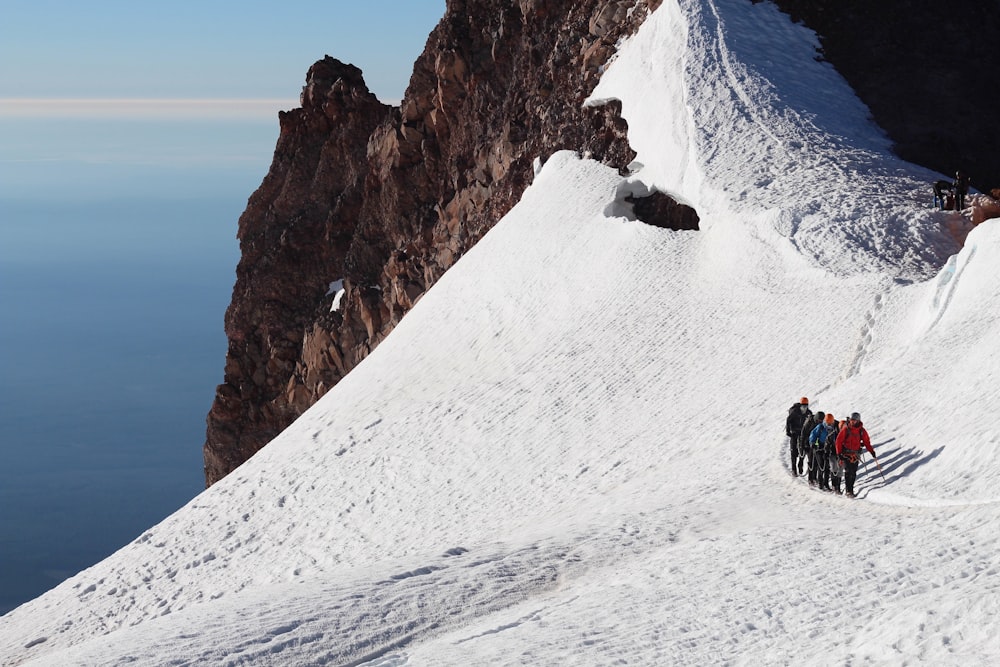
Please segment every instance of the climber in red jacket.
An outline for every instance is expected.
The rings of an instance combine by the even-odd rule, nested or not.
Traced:
[[[854,484],[856,478],[861,446],[866,448],[873,458],[877,458],[868,434],[861,421],[859,413],[853,412],[846,427],[838,433],[835,446],[837,454],[844,462],[844,478],[846,494],[849,497],[855,497]]]

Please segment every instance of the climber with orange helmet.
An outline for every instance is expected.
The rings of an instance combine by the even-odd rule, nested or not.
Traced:
[[[828,483],[827,489],[839,495],[842,493],[841,486],[841,480],[843,476],[844,468],[843,462],[838,456],[836,452],[836,439],[842,429],[846,428],[848,420],[845,418],[834,422],[834,427],[828,436],[824,449],[827,462],[825,479]]]
[[[827,482],[824,478],[827,468],[826,461],[825,446],[828,436],[835,430],[835,421],[833,415],[817,412],[817,417],[822,416],[821,421],[813,428],[808,437],[809,451],[809,474],[808,479],[810,485],[817,485],[822,489],[829,490]]]
[[[862,423],[859,413],[855,412],[850,415],[847,426],[839,432],[835,443],[837,455],[844,461],[844,479],[846,495],[851,498],[855,497],[854,487],[862,444],[873,457],[877,459],[875,452],[871,444],[869,436]]]
[[[789,409],[786,421],[786,434],[789,439],[792,475],[796,476],[803,473],[803,460],[805,452],[805,442],[801,432],[806,421],[811,415],[808,398],[802,397],[799,403],[793,404]]]

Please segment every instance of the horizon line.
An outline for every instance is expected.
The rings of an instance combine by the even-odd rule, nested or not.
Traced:
[[[0,97],[0,118],[40,119],[45,118],[110,118],[161,119],[214,119],[234,118],[272,120],[277,119],[277,112],[299,107],[299,101],[286,98],[226,98],[112,97],[95,98],[77,97]]]
[[[286,111],[301,107],[299,99],[281,98],[259,98],[137,97],[0,97],[0,119],[33,119],[72,118],[85,119],[118,118],[178,120],[213,119],[246,119],[269,120],[276,119],[278,111]],[[402,100],[380,101],[384,104],[399,106]]]

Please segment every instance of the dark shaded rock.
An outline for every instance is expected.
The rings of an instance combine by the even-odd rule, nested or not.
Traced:
[[[985,192],[1000,184],[1000,134],[997,130],[1000,90],[995,80],[1000,67],[1000,4],[981,0],[956,0],[947,3],[923,0],[772,0],[778,7],[820,35],[824,56],[844,77],[870,109],[876,122],[888,132],[900,157],[951,176],[959,169],[970,175],[973,186]]]
[[[649,195],[640,197],[630,196],[625,197],[625,201],[631,204],[636,218],[645,223],[656,227],[674,230],[698,230],[700,218],[693,208],[677,201],[664,193],[654,191]]]

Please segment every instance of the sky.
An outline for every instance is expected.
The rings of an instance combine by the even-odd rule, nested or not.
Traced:
[[[328,54],[361,67],[371,90],[387,103],[399,103],[415,61],[444,10],[444,0],[419,0],[384,3],[333,2],[200,2],[142,3],[101,0],[92,3],[3,0],[0,27],[0,198],[40,198],[90,199],[123,196],[208,196],[221,193],[249,195],[266,172],[278,134],[277,111],[298,106],[298,97],[309,65]]]
[[[933,173],[895,158],[860,102],[831,68],[814,60],[814,36],[768,5],[734,0],[666,0],[608,68],[592,99],[620,99],[636,158],[630,176],[567,151],[549,157],[519,203],[431,289],[369,357],[255,457],[117,553],[0,619],[0,656],[11,664],[328,664],[403,665],[636,664],[998,664],[1000,649],[993,627],[1000,612],[998,428],[988,416],[1000,399],[1000,367],[994,349],[1000,330],[999,220],[973,227],[965,213],[935,211],[925,195]],[[878,456],[860,470],[856,500],[813,489],[789,472],[785,411],[802,396],[839,418],[860,411]],[[688,201],[700,213],[700,230],[679,232],[649,227],[631,218],[624,198],[653,187]]]
[[[126,99],[219,100],[296,100],[309,65],[327,54],[361,67],[371,90],[386,102],[401,99],[414,61],[423,48],[427,35],[444,13],[444,0],[413,0],[371,3],[336,0],[299,0],[287,3],[217,0],[146,3],[107,0],[85,3],[56,0],[3,0],[0,28],[0,98],[88,100]],[[0,115],[24,112],[25,106],[12,109],[0,101]],[[80,106],[80,113],[94,112],[93,104]],[[137,106],[130,113],[143,113]]]

